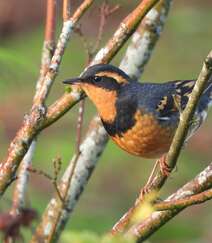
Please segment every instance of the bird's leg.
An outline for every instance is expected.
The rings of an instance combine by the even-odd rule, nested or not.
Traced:
[[[154,178],[155,173],[158,165],[159,165],[159,161],[158,159],[155,163],[150,175],[147,182],[143,188],[142,188],[140,193],[140,197],[142,197],[149,192],[149,190],[152,184],[152,182]]]
[[[144,198],[142,197],[149,192],[153,181],[154,179],[155,173],[158,165],[159,165],[161,173],[165,176],[167,177],[169,176],[171,172],[171,168],[168,165],[166,161],[167,160],[167,156],[165,155],[164,154],[161,158],[156,161],[147,182],[140,192],[140,198]]]
[[[163,155],[160,159],[157,160],[160,166],[161,173],[165,176],[167,177],[169,176],[171,172],[171,168],[169,166],[166,161],[167,161],[167,155]]]

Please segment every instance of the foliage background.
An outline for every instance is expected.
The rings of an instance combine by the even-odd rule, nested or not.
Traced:
[[[0,9],[0,158],[6,157],[6,151],[10,141],[14,136],[16,131],[20,125],[23,117],[30,107],[40,63],[40,55],[43,41],[44,1],[20,1],[20,6],[13,12],[7,8],[12,9],[16,3],[12,1],[1,0]],[[122,151],[110,141],[105,151],[71,219],[66,231],[78,231],[85,230],[103,233],[109,230],[116,221],[132,204],[141,186],[146,181],[154,161],[131,156]],[[212,34],[211,27],[212,17],[211,12],[212,4],[208,1],[175,1],[171,11],[162,36],[144,73],[141,80],[159,82],[167,80],[195,78],[198,74],[204,59],[211,47]],[[34,167],[42,169],[51,173],[53,169],[52,158],[61,155],[63,162],[63,168],[65,168],[74,150],[75,138],[75,133],[77,109],[75,108],[58,122],[44,131],[38,140],[38,144],[33,162]],[[210,227],[212,220],[211,208],[212,202],[189,208],[175,218],[152,237],[151,242],[212,242],[212,237]],[[177,169],[163,190],[161,197],[168,192],[173,192],[179,187],[192,178],[211,161],[212,127],[212,111],[206,123],[187,145],[180,158]],[[64,90],[61,80],[68,77],[78,75],[85,64],[86,55],[78,36],[74,36],[71,40],[65,54],[59,75],[48,102],[55,100]],[[38,210],[41,214],[53,192],[52,184],[44,178],[33,174],[30,180],[30,186],[28,193],[29,204]],[[99,13],[95,4],[82,20],[83,30],[91,41],[95,39]],[[116,27],[120,20],[138,1],[125,1],[121,0],[122,7],[119,12],[112,16],[108,22],[104,38],[107,39]],[[95,110],[87,99],[84,128],[85,132],[90,117],[94,114]],[[10,189],[0,207],[0,212],[8,209],[10,205],[7,200],[11,195]],[[112,64],[118,65],[124,50],[122,50]],[[8,16],[13,16],[11,22],[6,21]],[[73,1],[75,7],[77,1]],[[62,25],[58,23],[58,29]]]

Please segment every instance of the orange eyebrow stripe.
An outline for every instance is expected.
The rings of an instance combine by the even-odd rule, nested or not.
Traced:
[[[118,74],[113,72],[100,72],[95,75],[97,76],[101,76],[101,77],[105,76],[106,77],[110,77],[114,79],[119,83],[128,83],[128,82],[125,78]]]

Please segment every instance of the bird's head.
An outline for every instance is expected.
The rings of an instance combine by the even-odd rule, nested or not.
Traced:
[[[87,95],[93,102],[96,106],[101,115],[104,109],[111,109],[105,104],[109,104],[114,107],[118,93],[121,88],[122,87],[130,82],[129,76],[124,72],[118,68],[112,65],[104,64],[98,64],[90,67],[79,77],[65,80],[63,83],[73,85],[78,85]]]
[[[118,92],[121,87],[126,84],[129,83],[129,76],[121,70],[118,68],[112,65],[104,64],[98,64],[90,67],[79,77],[65,80],[63,83],[73,85],[77,85],[82,89],[84,90],[91,100],[93,100],[94,96],[93,98],[94,93],[98,92],[99,95],[102,92],[105,96],[108,92],[108,94],[112,92]]]

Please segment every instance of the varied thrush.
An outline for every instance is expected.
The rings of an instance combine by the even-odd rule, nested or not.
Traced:
[[[123,149],[131,154],[147,158],[157,158],[167,153],[179,122],[181,112],[185,108],[192,90],[195,84],[195,80],[179,80],[162,83],[140,83],[136,80],[131,79],[125,72],[114,66],[106,64],[100,64],[89,67],[80,77],[72,79],[65,80],[64,84],[79,85],[95,105],[101,118],[103,125],[113,141]],[[212,78],[208,83],[199,101],[194,117],[190,123],[190,128],[188,134],[187,139],[192,136],[194,132],[198,129],[207,116],[207,109],[212,103]]]

